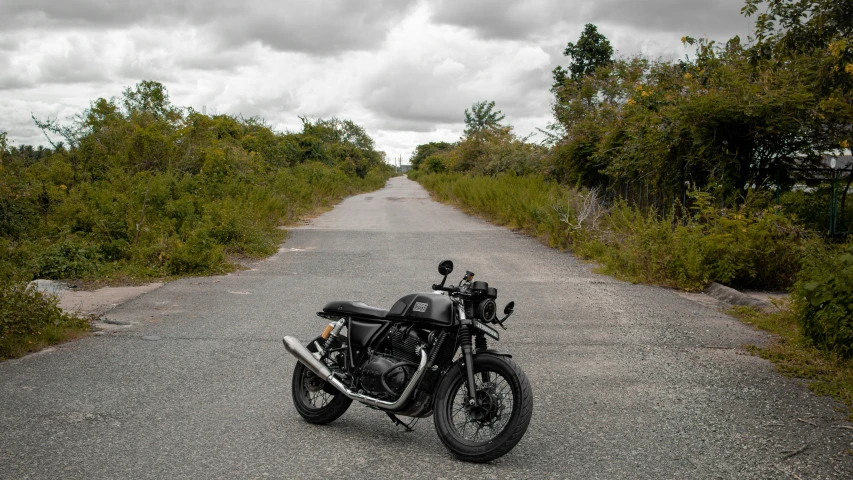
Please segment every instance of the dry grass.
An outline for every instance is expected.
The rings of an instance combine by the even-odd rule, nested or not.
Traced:
[[[748,307],[733,307],[727,312],[746,323],[773,334],[774,340],[770,345],[764,348],[753,346],[749,348],[751,352],[775,363],[779,372],[786,376],[806,380],[809,389],[818,395],[829,396],[846,405],[851,419],[853,419],[853,360],[845,360],[834,354],[817,349],[803,336],[792,311],[786,309],[778,313],[764,314]]]

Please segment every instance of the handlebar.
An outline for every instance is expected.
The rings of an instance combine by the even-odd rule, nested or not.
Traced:
[[[436,291],[444,291],[452,293],[455,293],[460,291],[460,287],[450,286],[444,286],[437,284],[433,284],[432,289]]]
[[[449,292],[451,296],[458,297],[470,297],[472,293],[458,286],[444,286],[433,284],[432,286],[434,291],[444,291]]]

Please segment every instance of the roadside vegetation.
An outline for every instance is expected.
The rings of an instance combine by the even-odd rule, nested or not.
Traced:
[[[0,359],[11,355],[17,350],[7,347],[46,338],[66,325],[79,326],[26,284],[35,278],[72,279],[100,283],[121,283],[193,275],[216,274],[233,270],[240,258],[258,258],[273,254],[287,233],[278,227],[328,208],[349,194],[381,188],[393,172],[363,128],[346,119],[303,120],[302,132],[275,132],[260,119],[206,114],[172,105],[164,86],[156,82],[144,80],[115,99],[95,99],[88,109],[69,121],[33,118],[49,137],[51,147],[10,146],[3,132],[0,137],[0,311],[23,310],[41,313],[3,318]],[[50,323],[54,330],[41,327]]]
[[[779,372],[786,376],[805,380],[808,388],[818,395],[829,396],[849,407],[850,418],[853,419],[853,360],[818,348],[803,332],[792,310],[786,309],[778,313],[765,314],[748,307],[733,307],[727,313],[750,325],[773,334],[773,340],[767,347],[749,346],[749,351],[775,363]]]
[[[609,40],[588,24],[578,40],[565,48],[570,65],[553,70],[553,120],[541,145],[516,135],[492,102],[478,102],[465,112],[466,132],[456,143],[439,142],[420,145],[412,156],[410,177],[420,182],[438,198],[502,225],[529,233],[549,245],[566,249],[601,265],[601,271],[626,280],[700,291],[713,281],[741,289],[790,290],[792,297],[790,312],[750,322],[780,335],[794,330],[764,355],[775,360],[784,372],[812,378],[825,378],[814,369],[785,366],[810,364],[840,381],[815,383],[818,393],[828,393],[852,406],[850,361],[853,357],[853,277],[853,203],[846,198],[853,179],[853,166],[843,163],[832,168],[828,159],[851,153],[853,116],[853,12],[848,1],[747,1],[742,12],[754,19],[755,34],[745,41],[736,37],[722,43],[705,38],[682,38],[696,53],[680,61],[664,61],[643,57],[615,58]]]

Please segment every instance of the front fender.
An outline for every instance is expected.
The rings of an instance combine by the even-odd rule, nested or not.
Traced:
[[[459,369],[464,377],[465,374],[464,357],[460,357],[449,366],[441,372],[440,376],[436,379],[435,388],[437,390],[439,385],[444,381],[446,376],[454,369]],[[475,362],[478,355],[489,355],[501,357],[512,358],[511,354],[507,352],[504,352],[492,349],[486,349],[482,350],[477,350],[473,353]]]
[[[448,372],[455,368],[460,369],[464,374],[465,370],[464,361],[464,357],[460,357],[444,370],[437,380],[436,385],[440,384],[444,379]],[[490,355],[494,356],[512,358],[511,354],[507,352],[504,352],[492,349],[481,349],[473,352],[475,362],[478,355]]]
[[[507,352],[504,352],[492,349],[485,349],[483,350],[477,350],[472,353],[475,355],[486,354],[503,357],[512,358],[511,354]]]

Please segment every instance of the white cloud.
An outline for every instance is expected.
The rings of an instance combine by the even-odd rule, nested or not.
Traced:
[[[369,1],[341,0],[295,1],[250,0],[241,3],[219,0],[152,1],[148,2],[85,0],[3,0],[0,7],[0,127],[14,143],[44,144],[29,115],[63,119],[83,111],[94,98],[118,96],[124,88],[146,79],[163,82],[174,104],[215,112],[261,117],[278,130],[301,128],[299,117],[345,117],[363,125],[390,158],[408,157],[419,143],[457,140],[463,128],[463,111],[476,101],[493,100],[519,134],[526,135],[550,122],[551,70],[567,60],[561,55],[568,41],[576,41],[586,22],[595,22],[620,54],[675,58],[688,53],[678,41],[682,34],[719,36],[723,40],[747,26],[738,12],[742,0],[698,1],[655,0],[646,2],[619,0],[447,1],[443,0]]]
[[[432,76],[438,78],[446,78],[448,79],[457,78],[464,73],[466,69],[464,65],[451,58],[447,58],[438,65],[435,66],[432,71]]]

